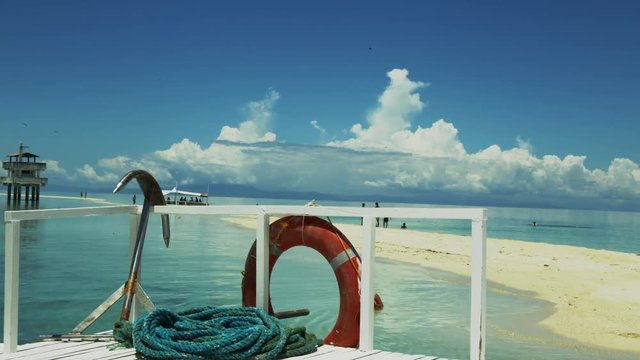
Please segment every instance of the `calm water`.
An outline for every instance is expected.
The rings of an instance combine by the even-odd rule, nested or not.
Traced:
[[[126,280],[129,266],[128,215],[105,216],[23,222],[21,246],[20,321],[20,343],[35,339],[38,335],[68,332]],[[153,216],[150,221],[144,252],[142,273],[145,289],[157,306],[175,309],[206,305],[239,305],[241,301],[240,285],[245,258],[256,232],[228,224],[218,217],[196,216],[171,216],[172,240],[170,249],[164,249],[158,217]],[[378,259],[376,267],[376,287],[385,303],[385,309],[375,315],[375,347],[387,350],[428,354],[461,359],[468,357],[469,297],[468,279],[424,268]],[[640,253],[640,213],[589,211],[491,208],[488,235],[492,237],[565,244],[636,253]],[[634,359],[631,355],[606,352],[552,336],[532,324],[549,312],[549,305],[523,296],[511,296],[488,292],[488,323],[487,358],[492,359]],[[331,268],[320,255],[306,248],[295,248],[283,254],[272,274],[272,300],[276,311],[309,307],[312,315],[288,321],[293,325],[302,325],[322,337],[332,328],[338,310],[338,290]],[[470,223],[453,221],[444,222],[391,219],[390,227],[397,227],[405,221],[411,229],[470,235]],[[83,200],[42,198],[40,208],[90,206],[96,205]],[[305,202],[261,199],[213,198],[212,202],[218,204],[292,203],[301,204]],[[117,303],[89,332],[110,328],[118,317],[121,304]],[[129,203],[131,195],[93,195],[119,203]],[[360,205],[341,202],[321,202],[326,205]],[[332,219],[336,221],[355,222],[359,219]],[[381,204],[381,206],[411,206],[406,204]],[[2,258],[4,263],[4,247],[0,247]]]

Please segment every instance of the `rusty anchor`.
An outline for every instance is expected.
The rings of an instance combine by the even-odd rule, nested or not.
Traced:
[[[126,298],[121,311],[120,320],[129,320],[133,301],[136,296],[143,305],[146,311],[150,312],[155,308],[150,299],[139,283],[138,280],[140,270],[141,258],[148,221],[152,206],[166,204],[162,191],[157,181],[151,174],[144,170],[132,170],[123,176],[112,192],[117,193],[133,179],[136,179],[144,195],[144,201],[137,231],[136,239],[130,266],[129,275],[127,281],[111,295],[99,306],[73,329],[70,333],[72,335],[79,335],[91,325],[122,297]],[[161,214],[164,244],[168,247],[170,238],[169,218],[167,214]]]

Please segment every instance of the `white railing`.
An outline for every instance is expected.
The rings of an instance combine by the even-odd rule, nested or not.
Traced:
[[[297,215],[359,217],[363,217],[363,242],[361,276],[361,297],[372,301],[361,301],[360,336],[359,348],[363,350],[373,350],[374,329],[373,324],[373,315],[375,247],[375,217],[431,219],[455,219],[470,220],[472,225],[472,263],[471,286],[470,339],[470,360],[485,360],[486,310],[486,233],[487,210],[480,208],[375,208],[322,206],[318,207],[302,206],[238,205],[225,206],[155,206],[154,212],[160,214],[209,215],[256,215],[257,263],[256,305],[264,309],[268,309],[269,293],[269,225],[271,215]],[[129,205],[121,206],[42,210],[10,211],[5,212],[5,293],[4,330],[4,353],[17,352],[20,222],[24,220],[49,219],[54,218],[91,215],[130,214],[130,242],[134,240],[139,217],[140,207]]]

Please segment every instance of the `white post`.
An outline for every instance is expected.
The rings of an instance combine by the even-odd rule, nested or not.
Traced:
[[[360,332],[359,349],[367,351],[373,349],[374,326],[373,322],[374,310],[374,284],[373,277],[375,258],[375,238],[376,230],[374,217],[370,216],[363,217],[363,249],[361,255],[361,263],[360,316]]]
[[[485,342],[486,336],[486,249],[486,221],[487,217],[486,210],[484,210],[482,219],[472,219],[472,268],[471,291],[471,307],[470,330],[470,360],[484,360],[486,346]]]
[[[261,308],[268,312],[269,309],[269,234],[269,215],[265,213],[260,213],[257,215],[256,230],[256,307]]]
[[[129,224],[130,254],[131,260],[135,251],[135,246],[137,234],[137,230],[140,223],[141,214],[137,211],[130,214],[129,219]],[[134,300],[131,305],[129,321],[134,322],[139,316],[140,307],[139,305],[139,301],[136,294],[134,292]],[[140,281],[141,275],[141,266],[138,275],[138,282]]]
[[[5,221],[5,279],[4,316],[4,353],[13,353],[17,351],[18,337],[18,330],[19,272],[20,242],[20,221],[13,220],[9,221]]]

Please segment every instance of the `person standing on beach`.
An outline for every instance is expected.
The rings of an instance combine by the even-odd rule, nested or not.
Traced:
[[[363,209],[365,207],[365,203],[363,201],[362,205]],[[363,225],[363,217],[361,217],[361,225]]]
[[[383,228],[388,228],[389,218],[390,217],[384,217],[383,220]]]
[[[376,217],[376,227],[379,227],[379,217]],[[379,206],[378,202],[375,202],[375,208],[379,208]]]

